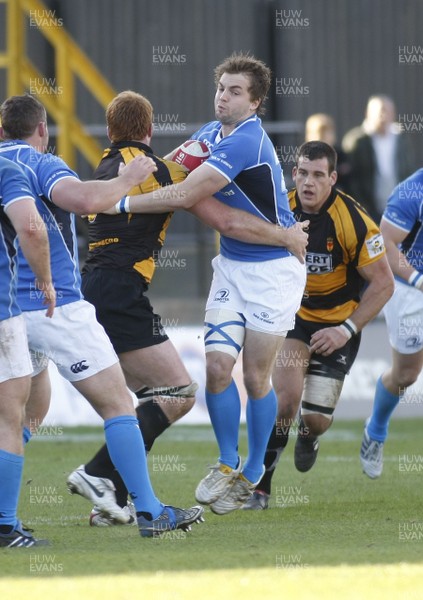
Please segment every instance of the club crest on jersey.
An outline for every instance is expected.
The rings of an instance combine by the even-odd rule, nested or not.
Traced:
[[[307,274],[323,274],[328,273],[333,271],[332,259],[332,255],[328,254],[307,252],[306,254],[306,258]]]
[[[332,237],[328,237],[327,239],[326,246],[328,252],[332,252],[334,247],[334,241]]]

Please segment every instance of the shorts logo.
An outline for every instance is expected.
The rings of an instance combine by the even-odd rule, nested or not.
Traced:
[[[223,303],[229,301],[229,290],[225,288],[221,288],[216,292],[214,297],[214,301]]]
[[[81,360],[83,361],[80,361],[71,365],[70,370],[75,374],[79,373],[85,370],[89,369],[89,365],[83,364],[87,362],[86,360]]]
[[[346,355],[342,355],[340,354],[338,359],[335,361],[343,365],[346,365]]]
[[[418,347],[422,345],[422,341],[421,341],[420,337],[416,336],[415,337],[411,337],[406,340],[405,344],[407,348],[413,348]]]
[[[274,324],[274,320],[272,320],[269,314],[263,311],[259,314],[253,313],[253,316],[260,321],[265,323],[273,325]]]

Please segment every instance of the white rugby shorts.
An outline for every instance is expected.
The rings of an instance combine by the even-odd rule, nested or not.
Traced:
[[[23,315],[20,315],[0,321],[0,383],[12,379],[30,375],[33,371],[28,347],[25,322]]]
[[[46,318],[44,310],[28,311],[24,313],[27,329],[28,341],[34,368],[34,376],[42,371],[47,365],[49,359],[55,363],[61,375],[69,381],[80,381],[92,376],[118,362],[118,358],[104,329],[97,321],[94,306],[84,300],[80,300],[56,307],[52,318]]]
[[[273,335],[283,335],[294,327],[296,313],[299,309],[304,290],[306,279],[306,267],[293,256],[258,262],[236,261],[219,255],[212,260],[214,274],[205,310],[218,309],[224,309],[242,314],[245,320],[245,327]]]
[[[383,308],[383,312],[385,317],[390,343],[393,348],[398,352],[402,354],[414,354],[423,349],[423,292],[418,289],[401,282],[396,281],[394,294]]]

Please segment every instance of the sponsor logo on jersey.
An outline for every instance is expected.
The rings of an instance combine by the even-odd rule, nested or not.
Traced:
[[[384,250],[384,244],[382,236],[380,233],[378,233],[368,240],[366,240],[366,245],[368,253],[370,258],[373,258],[381,254]]]
[[[333,271],[332,258],[331,254],[318,253],[306,252],[306,258],[307,274],[321,274],[328,273]]]

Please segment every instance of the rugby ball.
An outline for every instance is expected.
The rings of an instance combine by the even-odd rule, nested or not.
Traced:
[[[209,157],[210,153],[208,148],[205,143],[195,140],[188,140],[181,145],[176,151],[172,157],[171,160],[185,167],[190,172],[199,166]]]

